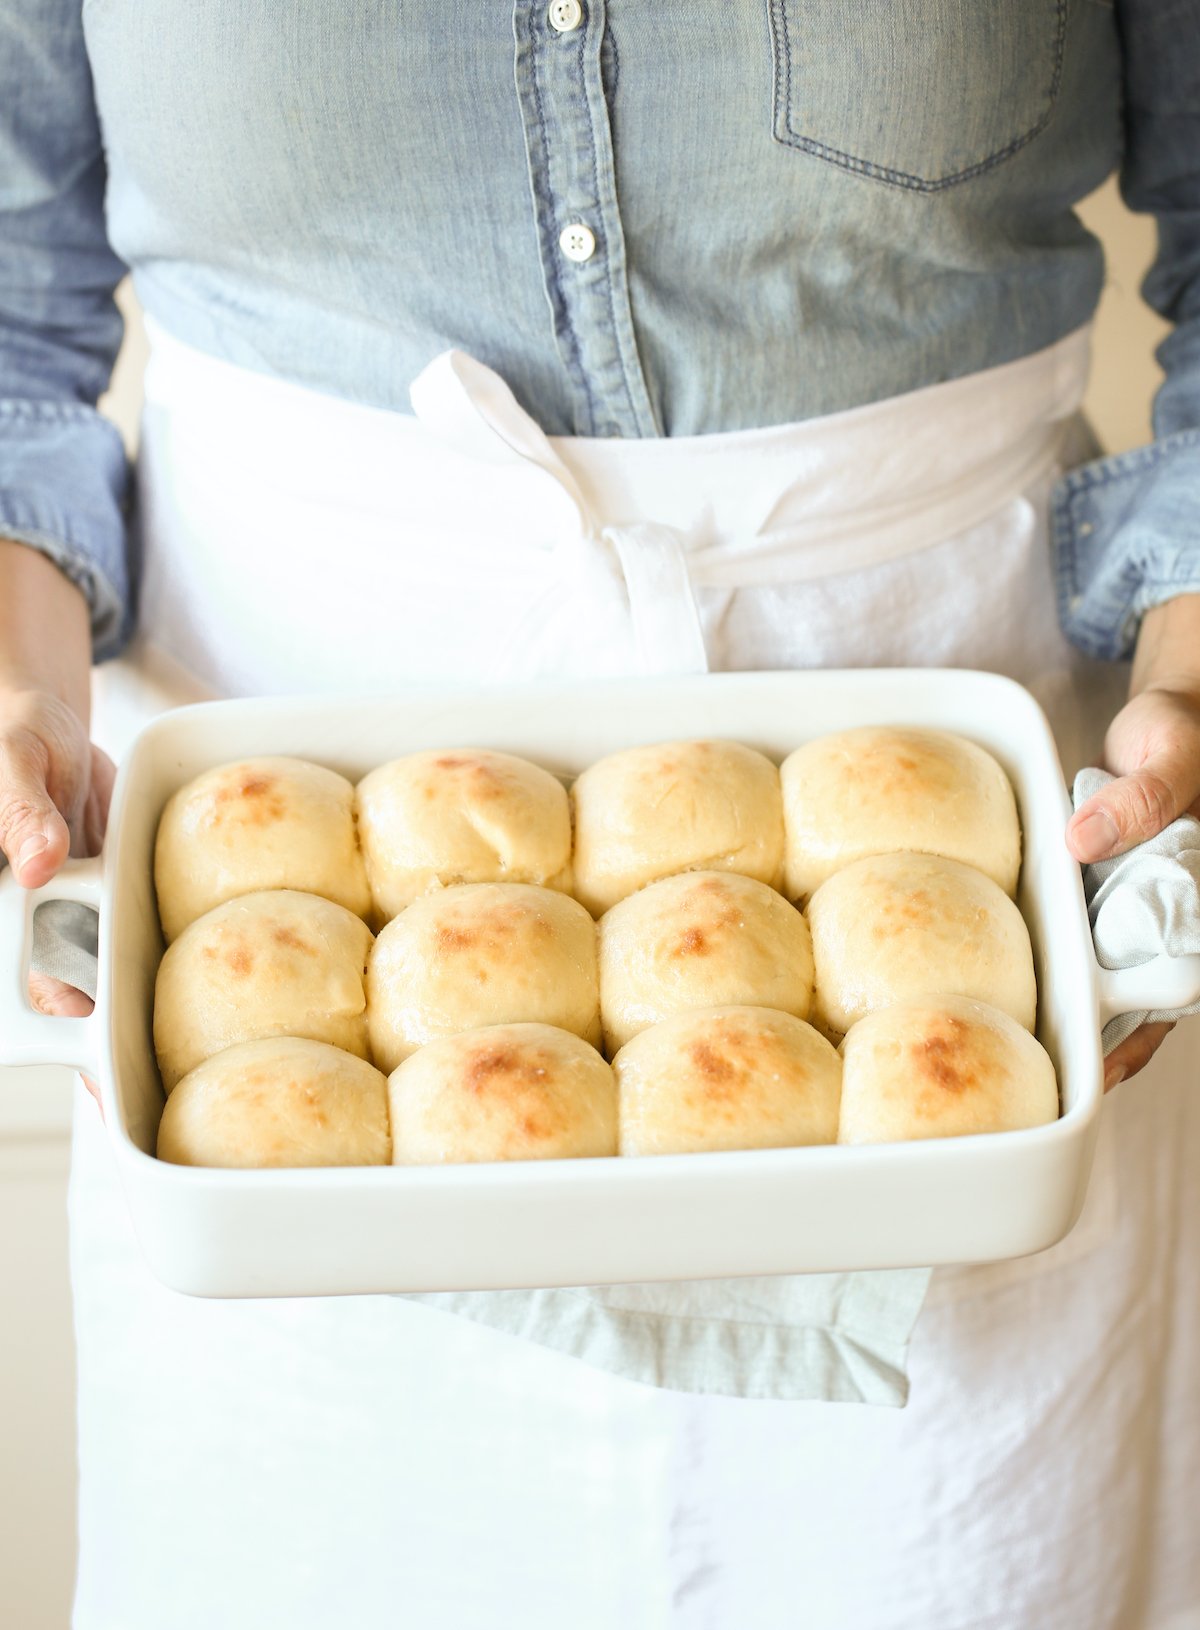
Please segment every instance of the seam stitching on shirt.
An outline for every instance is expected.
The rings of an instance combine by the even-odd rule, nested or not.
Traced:
[[[1080,578],[1081,538],[1070,510],[1073,501],[1078,495],[1059,490],[1052,499],[1052,531],[1056,596],[1060,625],[1078,648],[1101,660],[1119,659],[1130,652],[1141,617],[1161,590],[1166,598],[1185,585],[1200,584],[1200,573],[1189,574],[1185,565],[1177,579],[1165,578],[1160,567],[1148,576],[1146,551],[1135,552],[1097,577],[1085,591]]]
[[[581,37],[578,59],[591,138],[591,165],[594,190],[603,219],[605,268],[604,273],[617,356],[628,406],[635,429],[641,434],[640,416],[635,400],[622,338],[624,324],[617,311],[617,298],[613,276],[612,243],[609,214],[601,187],[598,148],[598,120],[587,88],[588,82],[585,61],[584,41]],[[603,89],[601,64],[598,51],[596,64],[602,103]],[[619,209],[616,202],[614,155],[612,201],[614,209]],[[605,103],[605,123],[608,124],[607,107]],[[611,152],[611,126],[609,132]]]
[[[1193,592],[1200,592],[1200,567],[1188,573],[1185,569],[1178,577],[1163,576],[1161,573],[1144,577],[1140,582],[1139,595],[1144,596],[1160,589],[1178,592],[1181,584],[1195,585]]]
[[[58,422],[99,419],[104,423],[109,424],[95,407],[75,402],[68,403],[36,399],[16,398],[0,399],[0,418],[16,420],[25,419],[33,421]]]
[[[776,33],[776,55],[781,37],[786,61],[786,96],[782,103],[777,92],[775,139],[782,145],[806,152],[853,172],[907,190],[932,194],[977,177],[1002,164],[1044,131],[1052,117],[1060,87],[1065,52],[1066,0],[1056,0],[1056,26],[1053,73],[1045,111],[1032,127],[1004,147],[975,165],[931,181],[911,173],[879,165],[795,132],[790,123],[792,73],[790,43],[786,19],[786,0],[772,0],[773,12],[778,10],[780,21]],[[788,133],[781,136],[780,125]]]
[[[1200,428],[1187,428],[1141,447],[1110,455],[1069,473],[1061,480],[1060,487],[1064,502],[1073,506],[1079,498],[1094,490],[1147,472],[1176,450],[1200,445]]]
[[[582,392],[589,419],[588,431],[593,431],[596,421],[596,408],[583,359],[582,347],[562,285],[558,262],[547,242],[539,223],[539,239],[543,261],[550,265],[556,296],[555,304],[561,316],[570,348],[577,390]],[[552,232],[559,226],[559,217],[552,190],[547,196],[546,183],[550,174],[550,163],[545,106],[542,94],[537,45],[534,35],[534,20],[529,16],[527,45],[535,105],[537,113],[537,139],[541,154],[541,174],[532,178],[536,197],[546,209]]]

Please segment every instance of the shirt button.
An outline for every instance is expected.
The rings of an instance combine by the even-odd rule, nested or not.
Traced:
[[[582,263],[590,259],[596,250],[596,240],[594,234],[585,224],[576,223],[568,226],[561,232],[559,240],[560,247],[565,256],[573,262]]]
[[[572,32],[579,27],[583,19],[583,10],[580,0],[552,0],[549,9],[549,20],[554,30],[560,33]]]

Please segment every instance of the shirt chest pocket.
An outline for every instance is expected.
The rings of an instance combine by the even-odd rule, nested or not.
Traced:
[[[769,0],[774,57],[774,135],[781,143],[876,180],[916,191],[937,191],[977,175],[1004,161],[1039,133],[1051,118],[1061,75],[1067,0],[834,0]]]

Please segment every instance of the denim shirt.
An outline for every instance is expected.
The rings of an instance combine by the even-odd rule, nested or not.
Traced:
[[[1061,616],[1070,638],[1097,656],[1125,654],[1145,608],[1200,585],[1200,0],[722,0],[130,0],[0,0],[0,533],[44,549],[88,594],[97,656],[116,652],[131,626],[135,574],[126,540],[127,470],[117,433],[96,413],[122,334],[111,291],[128,266],[145,310],[181,339],[234,362],[364,403],[408,412],[408,383],[437,352],[456,344],[497,370],[548,433],[622,437],[686,435],[795,421],[889,397],[1018,358],[1058,339],[1092,315],[1104,277],[1100,250],[1072,209],[1119,164],[1128,202],[1159,217],[1160,249],[1145,295],[1176,327],[1165,345],[1152,446],[1075,471],[1054,503]]]

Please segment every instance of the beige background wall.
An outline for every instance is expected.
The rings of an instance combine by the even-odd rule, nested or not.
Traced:
[[[0,1620],[24,1630],[65,1630],[69,1617],[74,1560],[74,1454],[73,1381],[64,1208],[70,1081],[61,1071],[0,1072],[0,1369],[0,1396],[4,1401],[3,1458],[0,1462]],[[1153,251],[1153,227],[1125,214],[1111,184],[1086,204],[1083,217],[1105,242],[1109,258],[1108,280],[1096,333],[1096,369],[1087,405],[1106,447],[1117,451],[1148,439],[1149,403],[1158,375],[1150,355],[1164,328],[1137,300],[1138,285]],[[106,407],[134,444],[144,340],[131,305],[129,335]]]
[[[1080,212],[1087,226],[1101,238],[1106,250],[1107,270],[1105,287],[1095,326],[1094,370],[1085,405],[1104,447],[1113,453],[1150,440],[1150,403],[1162,375],[1153,357],[1154,349],[1167,333],[1167,325],[1144,305],[1139,296],[1139,287],[1155,252],[1155,226],[1149,218],[1131,215],[1122,205],[1115,181],[1111,181],[1090,198]]]

